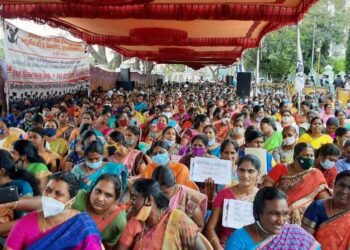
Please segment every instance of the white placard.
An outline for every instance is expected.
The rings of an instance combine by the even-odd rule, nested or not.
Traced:
[[[232,161],[224,160],[213,158],[196,157],[191,159],[190,172],[191,180],[197,182],[204,182],[208,178],[212,178],[216,184],[231,185],[232,179]]]
[[[261,176],[267,174],[267,152],[265,149],[259,148],[245,148],[245,155],[250,154],[256,156],[260,161],[261,167],[260,165],[260,170],[259,175]]]
[[[254,223],[255,221],[253,214],[253,203],[249,202],[231,199],[224,199],[224,203],[222,221],[222,226],[230,228],[238,229],[243,227],[244,226]]]

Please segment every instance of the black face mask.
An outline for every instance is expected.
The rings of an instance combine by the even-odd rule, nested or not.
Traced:
[[[108,146],[107,148],[108,154],[109,156],[113,155],[116,151],[116,147],[114,146]]]

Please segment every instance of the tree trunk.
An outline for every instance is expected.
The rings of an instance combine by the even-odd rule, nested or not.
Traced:
[[[136,70],[140,70],[140,60],[141,62],[140,58],[135,57],[135,61],[133,65],[133,68]]]
[[[153,62],[147,61],[142,61],[143,66],[143,70],[144,74],[151,74],[152,70],[153,70],[155,65],[154,66]]]
[[[216,80],[218,80],[219,72],[219,68],[221,67],[217,66],[213,66],[217,68],[214,68],[216,69],[212,68],[212,66],[207,67],[209,68],[212,74],[214,82]]]
[[[108,61],[106,55],[105,47],[102,46],[98,46],[98,50],[97,51],[91,46],[89,46],[89,51],[93,57],[95,59],[96,63],[104,65],[108,65]]]
[[[124,59],[122,55],[118,53],[113,51],[114,57],[113,55],[113,59],[108,63],[108,68],[114,70],[117,68],[119,68]]]

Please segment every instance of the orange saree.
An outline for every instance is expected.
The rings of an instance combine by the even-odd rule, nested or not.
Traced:
[[[180,163],[169,162],[169,166],[173,173],[175,177],[176,183],[177,184],[183,185],[192,189],[199,191],[199,189],[196,184],[192,181],[190,180],[188,168],[184,165]],[[151,179],[152,177],[153,172],[157,167],[156,163],[151,163],[146,166],[141,175],[142,179],[143,178]]]
[[[348,210],[332,217],[326,221],[321,224],[318,229],[316,235],[316,239],[321,245],[323,250],[335,250],[333,249],[342,250],[346,250],[350,249],[350,211]]]
[[[291,219],[290,223],[299,224],[300,226],[302,217],[307,207],[313,202],[320,192],[328,189],[327,183],[322,173],[318,169],[312,168],[314,169],[307,170],[301,173],[291,176],[286,175],[281,178],[277,186],[279,188],[285,192],[288,196],[288,202],[289,208],[291,212]]]

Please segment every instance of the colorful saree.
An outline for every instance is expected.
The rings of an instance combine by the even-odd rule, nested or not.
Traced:
[[[170,211],[172,211],[177,208],[184,212],[189,216],[191,217],[196,208],[199,207],[201,211],[204,218],[205,218],[207,211],[207,206],[208,200],[207,196],[203,194],[198,191],[193,190],[185,186],[180,185],[176,185],[179,187],[179,191],[172,197],[170,199],[169,203],[169,207]]]
[[[323,145],[329,143],[333,143],[333,142],[332,138],[328,135],[324,134],[321,136],[317,138],[313,138],[309,133],[304,133],[299,139],[298,143],[305,142],[305,143],[309,143],[314,149],[318,149]]]
[[[180,163],[169,162],[169,167],[172,171],[175,177],[176,184],[184,185],[184,186],[188,187],[197,191],[199,190],[197,186],[194,182],[190,180],[189,171],[189,169],[184,165]],[[151,179],[154,171],[158,166],[154,163],[149,163],[145,168],[141,175],[141,178]]]
[[[126,190],[127,184],[127,179],[128,173],[127,169],[125,165],[119,163],[107,162],[105,165],[98,169],[94,172],[92,174],[88,175],[84,169],[85,163],[78,165],[73,168],[72,172],[78,179],[80,183],[80,188],[89,191],[91,190],[97,180],[101,175],[106,173],[115,175],[120,176],[122,183],[123,192],[127,191]]]
[[[278,131],[276,131],[268,138],[266,140],[263,147],[265,149],[269,152],[271,152],[275,150],[276,149],[281,146],[283,141],[282,132]]]
[[[301,220],[306,209],[314,200],[320,192],[328,189],[326,181],[321,171],[314,168],[295,175],[291,176],[286,175],[281,177],[280,181],[277,183],[277,187],[284,191],[288,196],[288,202],[289,208],[291,212],[290,223],[301,224]]]
[[[113,247],[118,241],[124,229],[127,222],[125,207],[122,205],[118,205],[110,212],[101,215],[97,217],[91,216],[96,223],[98,228],[101,233],[102,241],[105,246]],[[89,197],[87,191],[83,190],[79,190],[74,202],[72,208],[77,210],[81,212],[86,212],[88,207]]]
[[[197,237],[198,232],[198,228],[191,219],[187,216],[181,210],[176,209],[172,211],[168,221],[164,235],[162,247],[161,249],[172,250],[179,249],[177,250],[183,249],[181,250],[194,249],[190,246],[187,246],[182,243],[187,242],[195,242],[195,238]]]
[[[41,237],[31,244],[25,249],[30,250],[34,250],[57,249],[65,249],[84,250],[88,249],[95,250],[102,249],[101,245],[100,234],[95,223],[86,213],[80,213],[58,226],[53,229],[48,231],[40,236]]]
[[[259,246],[255,249],[260,250],[293,250],[291,249],[300,250],[316,250],[321,249],[319,243],[315,240],[313,236],[308,233],[303,229],[300,226],[291,224],[286,224],[278,235],[271,236],[259,244]]]
[[[333,249],[342,250],[346,250],[350,249],[350,211],[348,210],[332,217],[326,221],[321,224],[318,229],[316,234],[316,238],[322,246],[322,250],[335,250]]]

